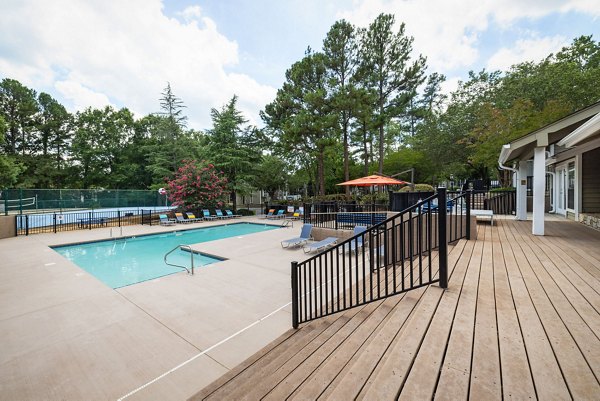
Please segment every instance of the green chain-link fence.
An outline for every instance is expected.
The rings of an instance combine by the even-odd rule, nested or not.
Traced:
[[[129,190],[81,189],[2,189],[0,193],[0,213],[7,215],[12,214],[41,213],[46,212],[96,209],[119,208],[164,207],[167,203],[166,197],[153,190]]]

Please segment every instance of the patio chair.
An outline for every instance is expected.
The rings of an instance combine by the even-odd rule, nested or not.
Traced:
[[[285,218],[285,210],[281,209],[277,211],[277,213],[270,216],[267,216],[267,219],[278,219]]]
[[[268,213],[264,216],[261,218],[265,218],[267,219],[273,216],[275,212],[275,209],[269,209]]]
[[[227,209],[225,211],[227,216],[231,217],[232,218],[238,218],[243,216],[239,214],[234,214],[231,210]]]
[[[175,215],[177,223],[186,224],[192,222],[189,220],[184,218],[182,213],[178,213],[180,212],[176,213],[175,214]]]
[[[224,215],[220,209],[215,209],[216,217],[220,219],[227,219],[231,218],[230,216],[226,215]]]
[[[350,252],[350,253],[359,251],[363,248],[364,244],[364,235],[362,235],[357,238],[352,240],[344,245],[343,246],[343,252]],[[364,233],[368,229],[364,226],[355,226],[353,232],[353,237]]]
[[[170,226],[176,224],[176,222],[174,219],[170,219],[166,214],[159,214],[159,224],[163,226]]]
[[[289,239],[281,242],[281,246],[284,248],[301,245],[307,242],[311,237],[312,228],[312,224],[305,224],[302,228],[301,232],[299,237]]]
[[[213,220],[217,218],[217,216],[211,215],[208,209],[203,209],[203,219],[206,220]]]
[[[323,250],[333,245],[340,239],[336,237],[328,237],[324,239],[323,240],[306,245],[303,247],[304,253],[309,253],[315,251]]]
[[[299,211],[295,211],[292,216],[288,217],[287,218],[291,220],[299,220],[301,219]]]
[[[190,212],[186,212],[185,215],[187,220],[191,222],[196,222],[204,220],[201,218],[197,218],[194,214]]]

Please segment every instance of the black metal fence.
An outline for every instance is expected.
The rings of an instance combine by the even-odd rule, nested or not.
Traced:
[[[122,211],[118,210],[114,211],[99,210],[95,211],[60,213],[32,214],[21,214],[15,216],[17,229],[17,235],[26,235],[42,233],[53,233],[103,227],[118,227],[139,224],[141,223],[145,212],[147,218],[158,220],[158,215],[161,211],[128,210]]]
[[[388,204],[362,204],[350,203],[328,202],[311,204],[307,203],[303,204],[304,212],[304,224],[309,223],[316,227],[337,229],[342,228],[347,228],[351,229],[357,225],[372,226],[387,220]]]
[[[469,238],[470,209],[466,202],[466,193],[447,200],[445,188],[440,188],[436,194],[344,241],[339,242],[333,247],[302,262],[293,262],[291,267],[292,285],[292,313],[293,325],[296,329],[299,324],[437,282],[443,288],[447,288],[447,244],[462,238]],[[437,258],[433,253],[437,248]]]
[[[475,209],[492,210],[494,214],[503,214],[508,215],[516,213],[516,192],[512,190],[504,191],[473,190],[471,191],[466,191],[471,193],[469,204],[471,209]],[[449,192],[449,196],[457,196],[467,193],[465,192]]]

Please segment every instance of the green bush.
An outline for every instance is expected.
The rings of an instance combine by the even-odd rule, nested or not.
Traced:
[[[342,193],[338,193],[340,194],[332,194],[321,196],[316,196],[306,199],[307,202],[317,202],[338,201],[347,201],[346,195]],[[351,197],[350,201],[351,200],[355,200]]]
[[[414,187],[414,192],[435,192],[435,191],[434,187],[428,184],[415,184]],[[398,191],[399,192],[413,192],[412,188],[409,184]]]
[[[366,204],[375,203],[379,204],[383,203],[387,204],[389,201],[389,196],[388,192],[373,192],[375,193],[366,194],[361,197],[360,202]]]
[[[502,188],[495,188],[490,190],[491,194],[493,192],[502,192],[511,191],[515,191],[516,189],[512,187],[506,187]]]

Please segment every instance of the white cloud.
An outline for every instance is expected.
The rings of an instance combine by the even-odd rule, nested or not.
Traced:
[[[105,94],[96,92],[83,86],[79,82],[71,81],[57,81],[54,86],[59,93],[73,104],[74,110],[81,111],[88,107],[97,108],[103,108],[108,105],[111,105],[109,98]]]
[[[478,49],[478,39],[480,34],[487,30],[491,23],[495,23],[507,30],[516,22],[523,19],[535,19],[555,13],[564,13],[570,11],[584,12],[596,16],[600,16],[600,7],[597,0],[463,0],[459,1],[437,0],[428,0],[426,3],[420,0],[358,0],[352,10],[339,13],[338,18],[344,18],[357,25],[366,27],[378,15],[383,12],[394,14],[397,22],[405,22],[407,34],[414,37],[414,50],[428,57],[428,65],[435,71],[445,71],[473,65],[480,56]]]
[[[569,40],[562,36],[559,35],[551,37],[534,38],[528,39],[521,39],[517,40],[512,48],[503,47],[490,57],[487,63],[487,68],[491,70],[508,70],[512,65],[526,61],[533,61],[537,62],[551,54],[556,52],[563,47],[568,45]]]
[[[177,13],[177,14],[181,16],[185,19],[183,20],[189,21],[197,19],[201,17],[202,16],[202,12],[200,7],[198,6],[189,6],[182,11]]]
[[[248,76],[228,73],[227,68],[238,64],[238,45],[221,34],[212,20],[203,16],[200,6],[189,7],[181,12],[182,21],[164,16],[162,2],[158,0],[101,1],[53,0],[8,1],[0,15],[0,76],[15,78],[37,90],[64,96],[66,106],[72,110],[84,107],[86,101],[91,106],[111,101],[116,105],[126,107],[144,114],[159,111],[159,97],[167,82],[171,83],[174,93],[186,103],[190,126],[194,128],[210,127],[210,108],[222,106],[234,93],[238,95],[247,117],[253,121],[258,120],[258,111],[274,97],[275,89],[261,85]]]

